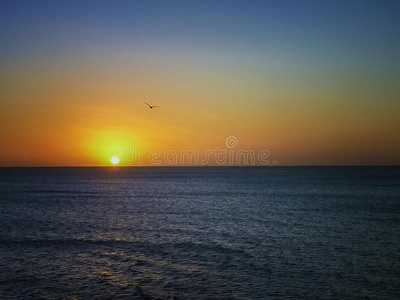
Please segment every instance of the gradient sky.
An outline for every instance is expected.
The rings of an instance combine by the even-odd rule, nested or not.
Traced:
[[[120,156],[134,145],[143,150],[178,151],[195,149],[202,153],[217,146],[224,147],[226,136],[236,136],[240,142],[237,149],[268,150],[279,165],[351,165],[400,164],[400,1],[106,1],[8,1],[2,0],[0,12],[0,166],[86,166],[109,165],[111,156]],[[148,110],[143,101],[159,105],[159,109]]]

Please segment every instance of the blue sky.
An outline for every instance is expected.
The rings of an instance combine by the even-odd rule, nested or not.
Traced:
[[[102,41],[117,42],[127,40],[137,44],[156,43],[162,44],[175,43],[182,45],[204,46],[205,43],[223,48],[236,46],[260,51],[270,48],[304,52],[317,55],[324,52],[331,53],[337,51],[355,58],[361,56],[378,58],[382,55],[394,58],[399,51],[398,29],[400,25],[399,16],[400,3],[396,1],[2,1],[1,20],[1,34],[2,52],[15,53],[25,53],[30,51],[52,51],[65,47],[77,47],[82,44]]]

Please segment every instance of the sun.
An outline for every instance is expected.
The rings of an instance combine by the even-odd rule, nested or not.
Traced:
[[[115,165],[119,163],[119,158],[116,156],[115,156],[111,158],[111,163]]]

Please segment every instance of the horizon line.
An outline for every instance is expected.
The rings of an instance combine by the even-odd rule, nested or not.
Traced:
[[[158,166],[152,165],[146,166],[142,165],[138,166],[128,166],[104,165],[94,166],[90,165],[70,166],[61,166],[63,165],[55,166],[0,166],[0,168],[171,168],[169,167],[176,168],[185,167],[200,168],[211,167],[209,168],[228,167],[275,167],[273,168],[280,167],[400,167],[400,164],[376,164],[354,165],[346,165],[341,165],[164,165]]]

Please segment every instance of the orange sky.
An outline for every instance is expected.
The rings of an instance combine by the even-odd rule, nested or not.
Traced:
[[[77,71],[40,63],[36,66],[8,70],[11,76],[2,80],[1,137],[1,166],[44,166],[109,165],[111,156],[120,156],[133,145],[142,150],[159,150],[163,152],[169,149],[179,152],[183,150],[198,150],[200,154],[217,146],[224,148],[227,136],[235,135],[240,143],[237,149],[270,150],[272,158],[277,160],[279,165],[396,164],[399,160],[400,141],[399,136],[399,111],[395,100],[383,104],[374,102],[373,95],[359,95],[359,101],[355,103],[347,102],[354,96],[343,91],[339,96],[333,88],[306,85],[290,89],[284,87],[284,82],[262,83],[241,77],[240,73],[224,72],[217,76],[212,70],[209,78],[191,70],[179,70],[180,66],[165,66],[163,70],[147,71],[140,76],[132,69],[127,68],[121,76],[114,76],[103,66],[79,64]],[[150,110],[142,101],[148,101],[161,107]],[[164,77],[158,74],[169,73]]]

